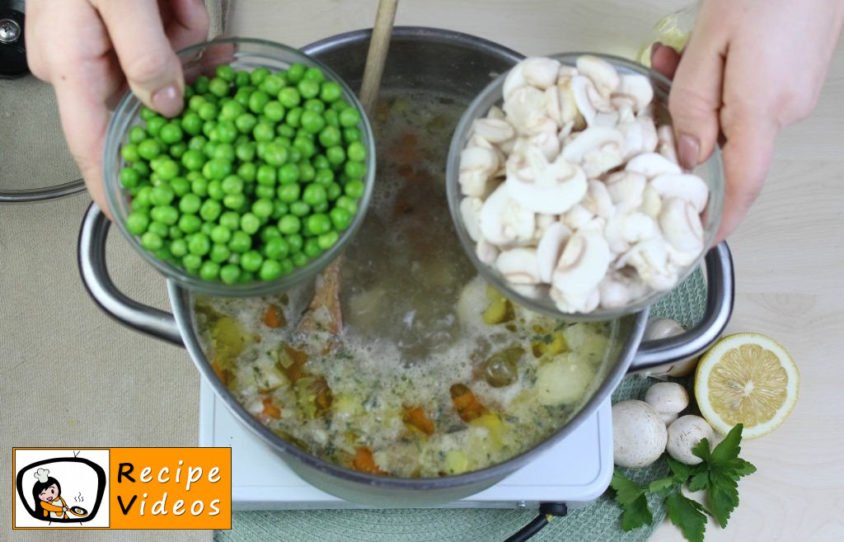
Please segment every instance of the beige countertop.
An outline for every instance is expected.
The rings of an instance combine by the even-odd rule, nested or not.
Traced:
[[[775,433],[744,445],[743,453],[759,470],[740,484],[741,504],[724,531],[710,525],[706,540],[844,540],[844,418],[838,388],[844,380],[844,278],[844,44],[839,44],[827,84],[813,116],[781,134],[766,187],[747,219],[730,239],[736,264],[737,296],[730,331],[757,331],[773,336],[790,350],[801,369],[801,397],[790,419]],[[83,195],[35,206],[0,207],[0,458],[0,523],[8,526],[11,446],[188,446],[196,443],[198,376],[183,351],[127,331],[98,311],[80,284],[75,261],[76,233],[88,197]],[[626,1],[622,0],[403,0],[397,24],[445,27],[489,38],[527,54],[589,50],[633,56],[657,18],[685,4],[669,0]],[[307,2],[244,0],[236,4],[232,26],[233,33],[266,38],[299,46],[332,34],[371,25],[375,0],[314,0]],[[164,283],[114,234],[109,252],[116,281],[140,300],[166,307]],[[0,146],[4,157],[32,155],[32,165],[0,165],[0,181],[37,167],[39,174],[65,179],[76,173],[66,160],[45,164],[33,158],[44,154],[36,137],[31,143],[12,142],[0,124]],[[3,527],[0,540],[47,540],[49,533],[15,533]],[[112,533],[114,540],[165,540],[166,535],[151,533]],[[14,110],[4,84],[0,88],[0,123]],[[682,540],[672,526],[660,526],[652,540]],[[57,132],[54,118],[42,113],[36,130]],[[47,416],[37,413],[40,403],[60,406]],[[187,534],[188,539],[207,540],[207,532]],[[86,536],[67,536],[62,539],[85,540]]]

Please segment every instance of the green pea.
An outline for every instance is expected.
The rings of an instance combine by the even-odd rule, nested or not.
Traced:
[[[331,165],[335,167],[338,167],[344,164],[346,158],[344,149],[338,145],[339,146],[333,146],[326,149],[325,155]]]
[[[170,156],[176,159],[180,159],[187,150],[188,149],[187,145],[184,141],[180,141],[169,146],[169,152]]]
[[[126,188],[134,188],[138,186],[141,180],[141,176],[135,169],[129,168],[123,168],[120,172],[120,181],[122,186]]]
[[[215,225],[213,222],[203,222],[199,231],[210,238],[210,235]]]
[[[361,162],[357,162],[349,161],[344,164],[344,172],[349,178],[354,179],[359,179],[365,176],[366,170],[366,166]]]
[[[157,206],[152,209],[150,213],[151,218],[156,222],[160,222],[168,226],[175,225],[179,219],[179,214],[177,209],[171,206]]]
[[[150,136],[156,137],[159,136],[160,131],[163,126],[169,121],[163,117],[159,116],[155,116],[147,121],[147,130]]]
[[[229,65],[224,64],[216,67],[215,71],[217,78],[227,82],[232,82],[235,78],[235,70]]]
[[[259,252],[254,250],[250,250],[242,255],[240,262],[241,267],[245,270],[254,272],[259,270],[263,262],[263,258]]]
[[[160,128],[159,137],[165,144],[175,144],[183,138],[183,133],[182,129],[177,121],[170,121]]]
[[[340,128],[339,118],[339,114],[334,110],[330,109],[325,111],[323,115],[324,119],[325,119],[326,125],[335,127]]]
[[[282,144],[275,142],[269,142],[263,155],[263,159],[271,166],[279,167],[287,161],[288,157],[288,150]]]
[[[348,196],[344,195],[337,198],[335,205],[340,208],[344,209],[354,216],[357,212],[357,204],[354,199],[353,199]]]
[[[343,128],[343,137],[345,142],[349,143],[361,140],[361,134],[359,128]]]
[[[303,267],[308,263],[309,259],[307,255],[303,252],[300,252],[293,255],[291,259],[292,262],[295,267],[299,268]]]
[[[229,285],[237,283],[240,277],[241,273],[241,269],[237,265],[231,264],[225,264],[220,270],[220,278],[224,283]]]
[[[257,168],[255,164],[251,162],[247,162],[240,164],[237,171],[237,175],[242,178],[246,182],[252,182],[256,180],[256,176]]]
[[[288,204],[299,200],[301,192],[301,186],[294,182],[292,183],[283,184],[278,187],[277,194],[280,201]]]
[[[168,181],[176,177],[179,173],[179,165],[173,160],[167,159],[162,162],[156,171],[159,177],[163,180]]]
[[[296,129],[286,124],[282,124],[277,127],[278,136],[289,138],[295,137]]]
[[[349,144],[347,148],[347,155],[349,160],[356,162],[364,162],[366,158],[366,150],[363,144],[358,141],[356,141]]]
[[[321,154],[313,157],[312,162],[315,168],[320,169],[326,169],[330,168],[330,164],[325,156]]]
[[[250,96],[248,106],[249,110],[256,114],[261,114],[265,106],[270,100],[270,96],[265,92],[260,90],[255,90]]]
[[[194,135],[190,140],[188,144],[188,150],[195,150],[203,152],[205,145],[208,141],[206,137],[202,135]]]
[[[126,219],[126,227],[129,232],[134,235],[139,236],[145,233],[150,221],[149,216],[144,212],[143,212],[137,210],[130,212]]]
[[[140,157],[146,160],[152,160],[161,154],[161,145],[155,139],[146,139],[138,144],[137,151]]]
[[[320,99],[326,102],[334,102],[339,99],[342,95],[342,88],[339,84],[335,82],[327,81],[322,84],[320,90]]]
[[[322,186],[326,188],[331,185],[334,181],[335,177],[333,171],[325,167],[320,168],[316,168],[313,181],[317,184]]]
[[[299,163],[302,159],[302,152],[294,146],[289,149],[289,162],[294,163]]]
[[[209,260],[203,262],[199,271],[199,275],[202,280],[207,281],[216,281],[219,275],[220,267],[218,263]]]
[[[253,130],[253,136],[256,141],[264,141],[268,142],[272,140],[274,136],[274,130],[272,125],[263,122],[259,122]]]
[[[278,223],[278,228],[281,233],[287,235],[294,234],[298,233],[301,229],[301,221],[299,217],[292,215],[286,215],[281,218]]]
[[[263,249],[264,256],[268,259],[280,260],[286,257],[289,252],[289,247],[287,242],[281,237],[276,237],[265,241]],[[275,229],[269,231],[279,231]]]
[[[298,165],[294,163],[286,163],[278,169],[278,180],[281,185],[296,183],[299,179],[300,173]]]
[[[234,122],[237,129],[240,133],[245,134],[251,133],[257,124],[258,120],[253,114],[249,113],[243,113],[236,118]]]
[[[192,193],[200,197],[208,196],[208,181],[203,177],[192,179],[191,184],[191,189]]]
[[[337,242],[339,238],[339,234],[335,231],[330,231],[326,233],[321,235],[317,238],[317,242],[320,249],[324,251],[329,249]]]
[[[154,186],[150,196],[150,200],[153,205],[160,206],[170,205],[176,194],[167,186]]]
[[[179,204],[179,209],[182,213],[191,214],[196,214],[199,210],[202,204],[202,201],[197,194],[192,193],[190,194],[186,194],[180,199]]]
[[[145,129],[141,126],[134,126],[129,129],[128,138],[129,142],[135,144],[139,143],[148,137]]]
[[[255,201],[252,205],[252,213],[257,217],[264,220],[268,218],[272,215],[273,209],[273,202],[269,199],[262,198]]]
[[[275,195],[275,190],[274,186],[259,185],[254,186],[254,194],[256,198],[263,199],[272,200]]]
[[[240,86],[236,92],[233,99],[238,103],[245,108],[248,107],[249,98],[254,90],[253,87],[244,86]]]
[[[335,229],[341,231],[347,229],[351,223],[353,215],[348,210],[339,207],[335,207],[329,212],[329,216]]]
[[[263,226],[260,232],[260,237],[263,242],[266,243],[273,239],[277,238],[281,238],[281,233],[278,229],[275,223]]]
[[[123,145],[120,152],[123,159],[128,162],[135,162],[139,160],[140,156],[138,152],[138,145],[133,143]]]
[[[221,180],[231,173],[232,165],[230,161],[218,159],[211,159],[203,167],[202,171],[204,176],[210,180]]]
[[[274,202],[272,217],[273,221],[277,221],[283,216],[289,213],[289,207],[287,203],[276,199]]]
[[[218,97],[223,97],[228,95],[230,87],[229,82],[220,78],[216,77],[210,80],[209,85],[209,92],[214,95]]]
[[[178,258],[181,258],[188,254],[187,242],[183,238],[178,238],[171,241],[169,248],[172,255]]]
[[[341,133],[338,128],[331,126],[326,126],[319,134],[319,142],[326,148],[328,148],[340,145],[341,141]]]
[[[209,255],[209,259],[214,262],[219,264],[224,262],[230,257],[231,251],[225,245],[221,244],[214,244],[211,249]]]
[[[290,204],[290,212],[294,215],[303,218],[311,213],[312,209],[308,204],[302,201],[297,201]]]
[[[163,239],[169,234],[169,230],[168,226],[160,222],[152,221],[148,227],[148,232],[151,232],[157,235]]]
[[[174,193],[178,197],[182,197],[190,192],[190,182],[184,177],[174,177],[170,182],[170,186]]]
[[[308,139],[303,137],[298,136],[293,143],[293,147],[300,152],[303,157],[308,158],[312,157],[316,152],[316,148],[313,142]]]
[[[314,67],[308,67],[303,76],[304,79],[320,83],[325,80],[325,76],[322,71],[318,68]]]
[[[246,196],[240,192],[236,194],[226,194],[223,199],[223,204],[226,208],[234,210],[239,210],[243,208],[246,204]]]
[[[226,211],[220,216],[219,220],[219,224],[225,227],[230,230],[234,231],[239,228],[240,220],[240,216],[237,212],[231,211]]]
[[[153,232],[148,231],[141,236],[141,246],[147,250],[152,251],[159,250],[163,245],[163,241],[160,235]]]
[[[315,206],[326,202],[327,198],[327,194],[325,188],[321,185],[315,183],[311,183],[306,186],[302,195],[302,200],[306,203],[312,206]]]
[[[249,161],[254,160],[256,153],[256,146],[251,143],[242,143],[238,144],[235,150],[235,155],[237,159],[244,163]]]
[[[206,103],[207,99],[203,95],[199,94],[193,96],[188,99],[188,109],[194,112],[198,111],[202,104]]]
[[[330,231],[331,231],[332,225],[330,218],[326,214],[320,213],[319,213],[308,216],[305,220],[305,231],[312,235],[321,235]]]
[[[291,64],[286,72],[286,77],[289,82],[294,84],[299,82],[303,78],[306,71],[306,66],[300,63]]]
[[[220,215],[222,211],[222,208],[218,200],[210,199],[203,202],[199,210],[199,214],[204,221],[211,222],[217,219]]]
[[[233,143],[237,137],[239,133],[236,126],[232,120],[221,120],[217,125],[216,129],[217,139],[219,142],[226,143]]]
[[[262,281],[270,281],[278,279],[283,273],[281,264],[277,261],[273,259],[267,259],[262,262],[258,275]]]
[[[361,116],[357,109],[350,107],[342,110],[339,115],[340,124],[344,127],[348,128],[357,126],[361,120]]]
[[[256,182],[260,185],[271,187],[275,185],[277,176],[276,175],[276,168],[266,164],[258,166],[256,174]]]
[[[151,199],[152,187],[148,185],[139,187],[137,194],[133,196],[131,203],[133,209],[144,209],[152,205]]]
[[[325,121],[319,113],[309,110],[305,110],[301,116],[300,123],[303,129],[308,132],[314,134],[319,133],[325,126]]]
[[[221,187],[225,194],[243,194],[244,185],[243,180],[235,175],[230,175],[222,180]]]
[[[232,236],[228,244],[228,248],[233,252],[241,255],[251,249],[252,243],[250,235],[243,231],[237,230],[238,231],[233,231]]]
[[[257,232],[261,225],[261,221],[256,215],[251,212],[245,212],[241,218],[240,222],[240,226],[243,231],[251,235]]]
[[[245,108],[240,103],[233,99],[227,101],[221,106],[220,113],[220,119],[234,122],[237,118],[246,113]]]
[[[218,115],[218,108],[215,104],[208,102],[204,102],[198,107],[197,113],[200,118],[205,121],[211,121],[216,119]]]
[[[198,216],[194,215],[182,215],[179,219],[179,229],[186,233],[195,233],[199,231],[202,226],[202,221]]]
[[[220,225],[216,225],[211,231],[210,236],[211,241],[217,244],[225,245],[231,239],[232,233],[230,229],[224,226]]]
[[[288,125],[294,128],[300,127],[301,123],[301,117],[304,111],[304,109],[300,107],[295,107],[290,109],[286,116],[285,120]]]
[[[290,248],[291,254],[295,254],[301,251],[304,244],[304,240],[302,236],[297,233],[286,235],[286,239]]]
[[[263,109],[263,115],[269,120],[275,123],[280,122],[284,118],[285,110],[284,106],[280,102],[276,100],[272,100],[267,102]]]
[[[202,233],[195,233],[187,240],[189,253],[199,256],[204,256],[210,251],[211,245],[208,236]]]
[[[271,74],[270,70],[264,67],[259,67],[252,71],[250,75],[250,78],[252,85],[257,86],[261,85],[264,80]]]
[[[273,96],[277,95],[284,86],[284,80],[277,75],[271,74],[266,77],[259,87],[261,90],[269,95]]]
[[[343,190],[340,184],[336,182],[332,182],[327,188],[328,199],[332,202],[342,195]]]

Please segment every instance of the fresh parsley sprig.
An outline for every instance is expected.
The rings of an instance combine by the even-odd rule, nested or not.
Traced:
[[[711,515],[722,528],[726,526],[731,514],[739,504],[738,479],[757,471],[754,465],[738,457],[743,426],[739,424],[735,426],[715,448],[711,449],[708,439],[702,439],[691,451],[703,461],[697,465],[686,465],[671,458],[666,458],[672,475],[651,482],[647,485],[637,484],[616,470],[610,486],[615,490],[615,500],[622,508],[622,530],[628,531],[653,523],[653,516],[648,505],[647,494],[654,494],[664,499],[668,517],[678,527],[689,542],[703,542],[707,514]],[[706,491],[707,507],[684,496],[680,490],[686,485],[690,491]]]

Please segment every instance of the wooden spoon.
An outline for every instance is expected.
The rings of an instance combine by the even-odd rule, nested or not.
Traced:
[[[325,268],[316,280],[314,296],[310,305],[297,326],[297,332],[304,333],[322,330],[337,336],[342,329],[342,311],[339,297],[341,278],[341,268],[343,256],[341,255]],[[398,0],[379,0],[376,18],[368,51],[359,98],[366,114],[371,118],[377,98],[397,8]]]

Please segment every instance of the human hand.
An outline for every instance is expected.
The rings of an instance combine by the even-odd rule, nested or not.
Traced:
[[[678,157],[683,167],[690,169],[708,158],[713,151],[720,135],[725,139],[722,148],[726,186],[724,209],[717,240],[722,241],[738,226],[761,191],[772,156],[774,140],[781,129],[808,116],[816,105],[844,20],[844,0],[702,0],[694,29],[682,56],[669,47],[659,46],[652,51],[652,64],[655,69],[674,79],[668,103],[677,139]]]
[[[127,84],[142,102],[166,116],[177,115],[182,108],[184,82],[181,65],[174,51],[205,39],[208,31],[208,17],[202,0],[139,0],[135,1],[87,0],[28,0],[26,34],[28,63],[33,74],[54,86],[63,129],[69,148],[81,171],[91,196],[103,211],[109,214],[102,181],[102,157],[110,109],[125,90]]]

